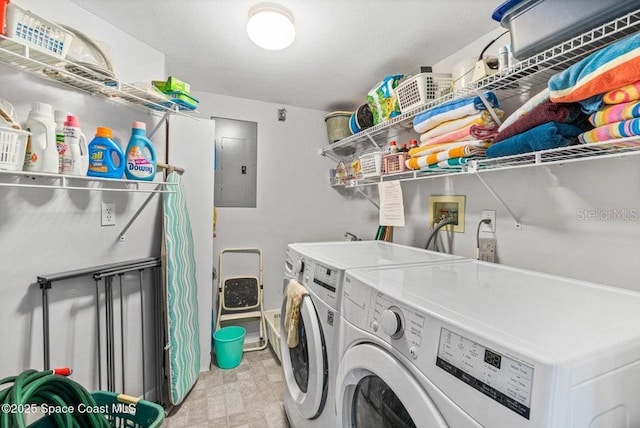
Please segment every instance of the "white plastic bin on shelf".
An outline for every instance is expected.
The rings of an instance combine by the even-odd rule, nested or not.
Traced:
[[[400,110],[403,113],[423,105],[427,104],[427,102],[445,95],[451,91],[452,87],[452,74],[438,73],[424,72],[407,79],[395,88],[395,92],[397,97]]]
[[[367,178],[380,176],[382,172],[382,160],[383,152],[374,152],[363,155],[359,157],[362,178]]]
[[[26,145],[29,132],[5,127],[0,127],[0,170],[21,171],[23,167],[26,149]]]
[[[279,361],[281,361],[280,340],[280,309],[276,309],[270,310],[264,312],[267,328],[267,332],[268,342],[272,348],[277,357]]]
[[[6,34],[9,38],[30,46],[35,47],[52,55],[64,59],[71,45],[73,38],[71,33],[55,23],[46,20],[34,14],[30,11],[21,8],[13,3],[9,3],[6,7]]]

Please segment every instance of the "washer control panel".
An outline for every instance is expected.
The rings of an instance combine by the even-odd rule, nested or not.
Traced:
[[[375,293],[371,313],[370,311],[369,325],[374,334],[386,341],[393,344],[397,349],[406,354],[413,359],[417,358],[420,348],[422,344],[423,332],[425,325],[425,317],[411,308],[394,301],[384,294],[379,293]]]

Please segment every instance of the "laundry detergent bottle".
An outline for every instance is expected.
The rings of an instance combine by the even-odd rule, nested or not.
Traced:
[[[30,132],[30,136],[28,137],[23,170],[32,172],[59,173],[59,159],[56,141],[56,125],[54,119],[54,115],[52,106],[48,104],[38,102],[34,102],[28,116],[25,126],[26,130]]]
[[[123,151],[120,147],[113,139],[113,134],[111,129],[106,127],[98,127],[94,138],[88,145],[89,164],[87,174],[87,176],[119,179],[122,178],[125,166],[125,159]]]
[[[64,124],[64,142],[66,146],[66,150],[63,156],[63,174],[79,176],[83,176],[87,175],[89,161],[88,160],[88,149],[86,137],[81,131],[79,120],[76,116],[68,115]]]
[[[153,145],[150,140],[146,137],[146,125],[144,122],[134,121],[132,128],[132,134],[126,150],[126,163],[125,174],[128,179],[152,181],[155,176],[157,168],[156,163],[156,153]]]

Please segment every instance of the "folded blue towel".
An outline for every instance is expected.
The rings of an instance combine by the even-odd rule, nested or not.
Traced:
[[[479,96],[474,96],[450,101],[427,110],[415,116],[413,120],[414,129],[419,133],[423,133],[447,121],[453,120],[486,110],[486,107]],[[499,108],[499,103],[498,98],[494,92],[489,91],[483,94],[490,105],[494,108]]]
[[[536,151],[566,146],[572,143],[572,139],[576,137],[582,132],[580,128],[570,124],[554,122],[549,122],[531,129],[523,133],[515,135],[497,143],[492,144],[486,151],[486,156],[491,158],[514,155]]]

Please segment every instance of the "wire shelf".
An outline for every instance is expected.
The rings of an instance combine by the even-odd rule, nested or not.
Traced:
[[[142,89],[99,74],[94,70],[79,64],[64,60],[37,49],[31,48],[19,42],[0,35],[0,62],[45,79],[57,82],[81,91],[95,95],[99,95],[117,103],[155,111],[168,111],[175,114],[188,115],[182,112],[180,106],[161,94]]]
[[[491,90],[496,92],[499,99],[504,100],[525,93],[538,86],[546,84],[551,76],[577,62],[599,49],[640,30],[640,9],[639,9],[550,48],[518,63],[505,72],[491,75],[454,92],[443,96],[415,109],[402,114],[392,119],[320,149],[321,154],[336,160],[340,160],[339,149],[355,148],[355,156],[365,150],[380,149],[386,144],[387,140],[395,138],[404,131],[413,129],[413,118],[419,113],[448,101],[472,95],[484,91]]]

